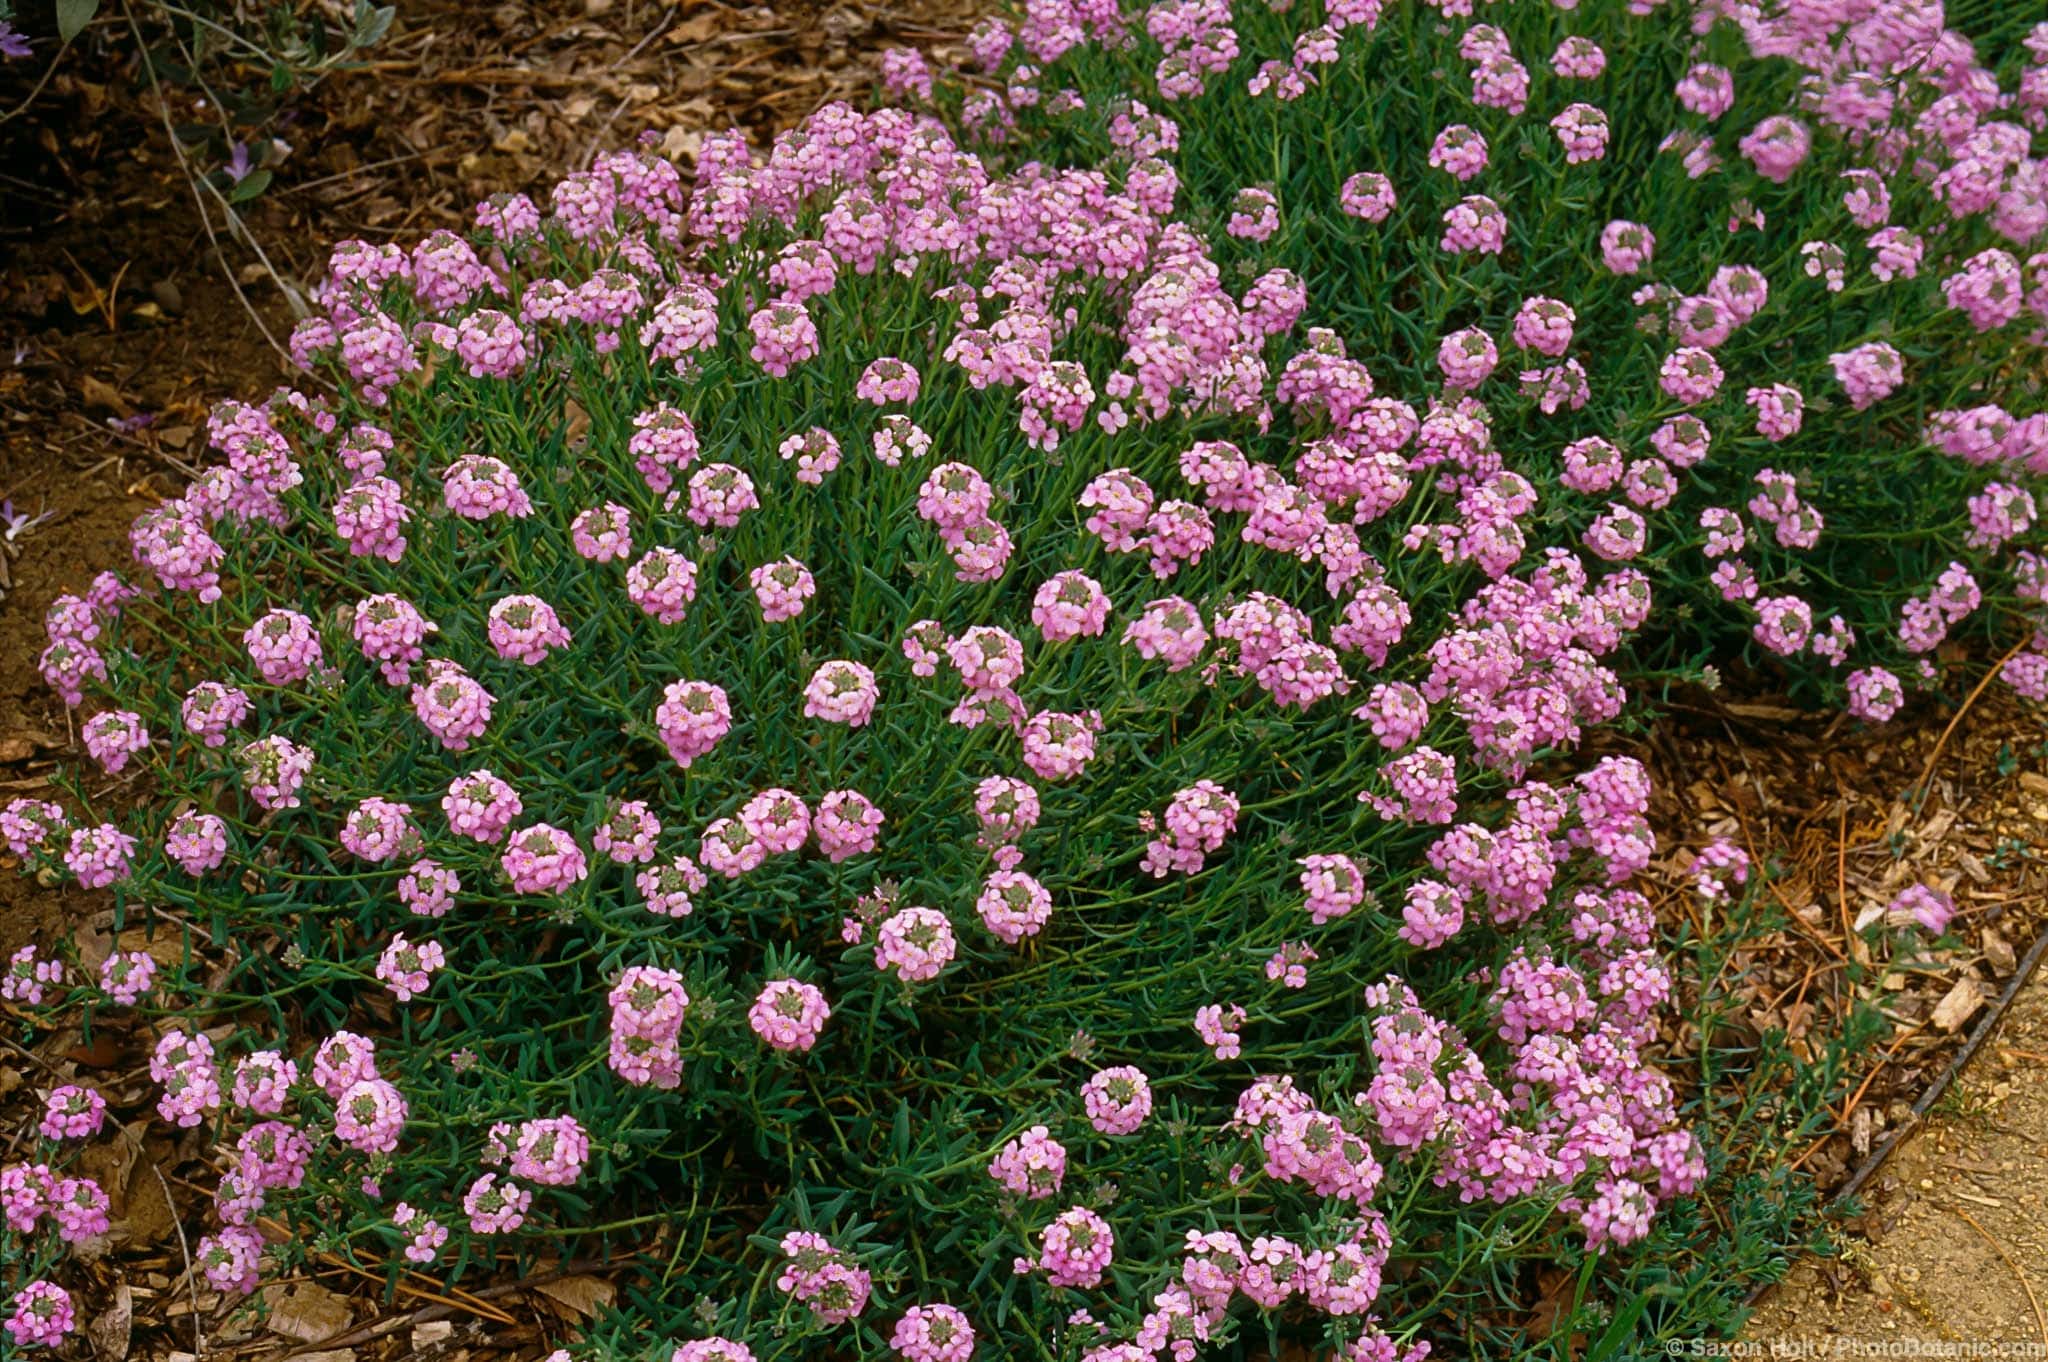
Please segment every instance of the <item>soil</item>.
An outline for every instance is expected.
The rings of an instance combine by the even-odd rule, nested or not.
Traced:
[[[494,190],[532,189],[645,131],[687,165],[704,133],[736,121],[763,135],[833,97],[862,97],[882,47],[957,42],[977,11],[971,0],[740,8],[701,0],[512,0],[488,9],[464,0],[420,0],[357,70],[338,74],[291,106],[281,134],[296,147],[267,193],[244,208],[241,238],[215,218],[216,249],[162,125],[200,115],[190,90],[155,101],[123,31],[104,19],[70,50],[28,113],[0,129],[0,496],[37,520],[0,551],[0,799],[45,794],[59,763],[78,769],[72,718],[35,673],[45,607],[104,568],[126,564],[126,525],[204,460],[204,412],[220,397],[258,398],[287,375],[271,342],[293,324],[288,289],[308,286],[333,240],[407,237],[464,220],[470,203]],[[1960,978],[1992,994],[2048,918],[2048,805],[2039,718],[1992,690],[1942,739],[1951,706],[1885,735],[1860,735],[1803,718],[1767,699],[1702,697],[1655,736],[1667,912],[1681,920],[1688,853],[1714,835],[1736,837],[1785,872],[1772,883],[1794,926],[1754,945],[1754,1024],[1820,1040],[1859,999],[1891,1009],[1896,1041],[1808,1164],[1824,1186],[1836,1185],[1948,1060],[1965,1028],[1933,1021]],[[1936,1119],[1894,1160],[1844,1257],[1799,1269],[1754,1323],[1749,1338],[2035,1337],[2036,1314],[2020,1280],[2048,1296],[2048,1149],[2048,994],[2038,980]],[[610,1284],[569,1269],[547,1286],[448,1308],[408,1298],[382,1307],[337,1268],[279,1289],[269,1335],[217,1336],[212,1300],[185,1287],[182,1235],[199,1231],[212,1176],[194,1140],[173,1141],[151,1114],[140,1033],[58,1034],[0,1064],[0,1136],[21,1131],[31,1089],[81,1075],[106,1090],[124,1132],[96,1154],[118,1221],[104,1253],[77,1267],[94,1355],[168,1358],[231,1342],[248,1354],[352,1334],[326,1362],[426,1351],[538,1350],[574,1324]],[[1842,982],[1856,916],[1921,876],[1958,894],[1960,947],[1860,992]],[[105,896],[38,887],[0,863],[0,953],[96,930]],[[39,72],[0,64],[0,110],[19,105]],[[116,781],[87,787],[118,804]]]
[[[1779,1356],[1847,1356],[1863,1343],[1884,1342],[1899,1348],[1887,1356],[2048,1356],[2048,1057],[2048,977],[2038,976],[2017,995],[2002,1027],[1861,1199],[1866,1209],[1843,1238],[1839,1257],[1803,1263],[1764,1301],[1744,1332],[1746,1341],[1780,1348]],[[1942,1347],[1964,1344],[2008,1345],[2004,1353],[1942,1353]]]

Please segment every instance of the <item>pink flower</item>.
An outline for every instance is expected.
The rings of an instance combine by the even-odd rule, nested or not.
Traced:
[[[1096,1072],[1083,1086],[1082,1093],[1085,1111],[1092,1126],[1101,1133],[1112,1135],[1128,1135],[1139,1129],[1151,1113],[1153,1100],[1149,1081],[1143,1072],[1133,1066],[1120,1066]]]
[[[1894,920],[1912,920],[1930,935],[1939,936],[1945,932],[1955,913],[1954,904],[1948,896],[1923,884],[1915,884],[1895,896],[1888,906],[1887,915]]]
[[[920,386],[920,377],[915,367],[898,359],[885,357],[870,362],[861,374],[855,389],[856,396],[877,406],[908,405],[916,400]]]
[[[1037,1125],[1005,1143],[988,1167],[989,1175],[1013,1194],[1032,1200],[1046,1199],[1058,1192],[1066,1170],[1067,1156],[1066,1149],[1051,1137],[1047,1126]]]
[[[882,810],[860,792],[848,789],[829,792],[819,800],[812,824],[820,852],[834,865],[853,856],[872,853],[876,849],[880,828],[885,820]]]
[[[128,711],[108,711],[93,716],[83,724],[82,735],[87,752],[109,774],[117,774],[124,769],[131,755],[148,752],[151,738],[139,715]]]
[[[806,604],[816,591],[815,581],[809,569],[795,558],[786,557],[774,562],[761,565],[751,570],[750,580],[760,606],[764,621],[774,623],[794,618],[802,614]]]
[[[1506,245],[1507,219],[1499,205],[1486,196],[1474,195],[1462,199],[1443,214],[1444,232],[1439,245],[1444,252],[1453,254],[1472,253],[1498,255]]]
[[[1739,142],[1739,149],[1763,177],[1777,183],[1785,183],[1807,156],[1811,147],[1811,136],[1804,124],[1790,116],[1774,115],[1764,119]]]
[[[779,1244],[786,1262],[775,1280],[777,1288],[809,1306],[819,1325],[828,1328],[846,1323],[864,1313],[872,1291],[871,1275],[859,1266],[852,1254],[838,1249],[822,1236],[809,1231],[790,1231]],[[744,1347],[732,1355],[734,1362],[743,1362]]]
[[[116,952],[111,954],[102,962],[99,972],[100,989],[112,1002],[122,1006],[133,1006],[147,994],[153,984],[157,968],[154,958],[144,951]]]
[[[523,811],[522,801],[514,789],[488,769],[479,768],[452,781],[441,802],[451,830],[458,835],[489,844],[501,840],[508,827]]]
[[[265,682],[273,686],[285,686],[304,679],[323,664],[319,638],[312,622],[303,615],[287,609],[273,609],[260,618],[243,633],[243,641],[252,662]]]
[[[1718,391],[1725,375],[1709,350],[1695,346],[1683,346],[1665,358],[1660,369],[1660,387],[1673,398],[1688,405],[1697,405],[1711,399]]]
[[[1619,219],[1609,222],[1602,230],[1599,241],[1604,263],[1611,273],[1624,276],[1638,273],[1650,264],[1654,254],[1655,238],[1650,229],[1639,224]]]
[[[500,859],[500,866],[515,893],[540,893],[559,894],[585,878],[588,872],[585,855],[572,835],[545,823],[538,823],[512,834]]]
[[[857,662],[841,659],[824,663],[817,668],[805,688],[804,716],[859,729],[872,720],[879,696],[878,682],[872,670]]]
[[[528,668],[547,662],[548,650],[567,646],[570,634],[555,615],[555,608],[537,596],[507,596],[491,608],[488,632],[494,648],[508,662],[519,662]]]
[[[704,872],[688,856],[678,856],[665,865],[642,870],[635,876],[635,885],[644,898],[647,910],[657,915],[675,918],[688,917],[694,910],[693,895],[704,891],[710,882]]]
[[[988,930],[1007,944],[1014,945],[1042,930],[1051,913],[1050,893],[1033,877],[1015,870],[998,870],[987,878],[976,904],[977,911]]]
[[[944,915],[930,908],[914,906],[899,910],[882,922],[876,937],[876,962],[879,969],[895,971],[906,983],[924,982],[936,977],[953,958],[956,951],[956,942],[951,924]]]
[[[1236,796],[1211,780],[1204,779],[1175,793],[1163,816],[1164,832],[1148,844],[1142,866],[1151,874],[1160,879],[1171,873],[1194,875],[1202,869],[1207,855],[1219,849],[1236,826],[1240,805]]]
[[[488,729],[496,697],[454,662],[436,658],[426,663],[427,679],[413,687],[411,697],[416,716],[448,751],[463,751]]]
[[[1032,717],[1023,729],[1023,753],[1026,764],[1041,778],[1056,782],[1078,778],[1095,755],[1096,736],[1102,728],[1101,716],[1091,711],[1085,714],[1044,712]]]
[[[796,460],[796,480],[811,485],[821,485],[825,476],[835,470],[841,462],[841,451],[838,442],[828,431],[814,427],[802,433],[788,436],[777,449],[783,460]]]
[[[501,514],[511,518],[523,518],[532,514],[532,504],[511,469],[499,459],[483,455],[466,455],[454,461],[443,475],[444,504],[453,514],[469,520],[482,521]]]
[[[84,888],[97,889],[126,880],[132,872],[132,858],[138,844],[136,839],[110,822],[77,829],[71,832],[63,862]]]
[[[774,1049],[785,1051],[809,1051],[813,1046],[832,1012],[822,991],[813,985],[793,979],[779,979],[765,986],[749,1009],[748,1020],[753,1031]]]
[[[1344,213],[1368,222],[1377,223],[1385,221],[1395,207],[1396,199],[1391,182],[1386,176],[1373,172],[1361,172],[1346,179],[1340,188],[1339,206]]]
[[[1216,1059],[1227,1060],[1239,1057],[1242,1051],[1239,1031],[1246,1019],[1246,1011],[1239,1005],[1208,1004],[1197,1009],[1193,1024],[1195,1031],[1204,1044],[1210,1047]]]
[[[1231,236],[1258,242],[1266,241],[1278,230],[1280,223],[1277,200],[1271,192],[1260,188],[1246,188],[1238,192],[1233,201],[1226,229]]]
[[[1573,103],[1551,120],[1550,124],[1566,152],[1567,165],[1575,165],[1603,158],[1608,144],[1609,126],[1607,115],[1598,107],[1584,103]]]
[[[365,658],[378,664],[385,684],[402,687],[410,684],[410,667],[424,658],[423,643],[439,628],[422,616],[413,604],[396,595],[384,594],[359,600],[353,613],[352,634]],[[239,712],[247,713],[247,700],[243,697]]]
[[[1489,148],[1484,136],[1466,124],[1452,124],[1442,129],[1437,135],[1430,149],[1427,160],[1431,168],[1442,169],[1460,182],[1472,179],[1487,167]]]
[[[648,966],[635,966],[625,970],[606,998],[612,1010],[608,1064],[620,1078],[631,1084],[669,1090],[680,1085],[683,1067],[678,1043],[691,1001],[680,975],[671,970]]]
[[[742,514],[760,508],[752,479],[743,470],[728,464],[708,464],[692,475],[689,484],[689,503],[686,513],[689,519],[701,528],[719,527],[728,529],[738,526]]]
[[[1109,1224],[1088,1208],[1076,1207],[1062,1213],[1044,1231],[1036,1267],[1047,1274],[1048,1281],[1055,1287],[1093,1288],[1099,1286],[1113,1256],[1114,1236]]]
[[[103,1126],[107,1107],[105,1100],[97,1090],[74,1084],[64,1084],[53,1090],[47,1099],[38,1129],[43,1136],[52,1140],[81,1139],[96,1135]]]
[[[21,1287],[13,1301],[13,1309],[3,1326],[17,1347],[38,1347],[57,1348],[73,1331],[76,1321],[70,1296],[63,1288],[48,1280],[34,1280]]]
[[[666,687],[662,704],[656,710],[654,719],[657,730],[672,759],[686,769],[697,759],[709,753],[732,728],[732,712],[723,689],[711,683],[702,681],[674,681]]]
[[[1067,571],[1056,575],[1041,585],[1034,598],[1031,617],[1048,643],[1061,643],[1080,637],[1102,635],[1111,603],[1103,588],[1093,579],[1079,571]]]
[[[472,1233],[487,1235],[513,1232],[522,1225],[533,1194],[510,1180],[501,1181],[496,1173],[487,1173],[475,1180],[465,1194],[462,1202]]]
[[[1492,373],[1498,362],[1498,351],[1490,336],[1478,328],[1467,328],[1447,335],[1440,344],[1437,353],[1437,363],[1444,376],[1445,387],[1454,390],[1467,390],[1479,387]]]
[[[265,1243],[257,1230],[239,1226],[228,1226],[217,1234],[201,1238],[195,1249],[195,1258],[210,1285],[224,1293],[232,1291],[242,1295],[253,1294],[259,1282],[260,1259]]]
[[[672,625],[683,621],[697,593],[697,571],[694,564],[680,553],[665,546],[656,546],[641,557],[626,571],[627,594],[632,603],[664,625]]]
[[[1319,854],[1304,858],[1299,862],[1303,867],[1300,882],[1312,924],[1320,926],[1331,920],[1346,916],[1366,902],[1367,886],[1363,870],[1354,859],[1345,855]]]
[[[1842,384],[1854,408],[1862,410],[1887,397],[1904,382],[1903,358],[1897,350],[1886,342],[1870,342],[1829,356],[1836,378]]]
[[[408,1114],[407,1103],[394,1086],[380,1078],[369,1078],[355,1083],[342,1092],[335,1105],[335,1137],[344,1144],[364,1154],[387,1154],[395,1150]]]
[[[908,1362],[966,1362],[973,1352],[976,1336],[965,1315],[950,1305],[942,1304],[912,1306],[897,1324],[890,1338],[890,1346]]]
[[[192,687],[181,702],[180,715],[186,730],[210,749],[224,745],[227,733],[241,724],[249,713],[250,703],[246,692],[219,682],[203,681]]]
[[[386,983],[400,1003],[408,1002],[414,997],[427,991],[431,984],[432,975],[445,965],[444,949],[436,942],[412,943],[401,933],[393,936],[380,957],[375,973],[378,978]]]
[[[748,328],[754,338],[749,355],[773,377],[782,378],[795,366],[816,356],[819,351],[819,336],[815,325],[801,302],[785,299],[758,310],[749,318]]]

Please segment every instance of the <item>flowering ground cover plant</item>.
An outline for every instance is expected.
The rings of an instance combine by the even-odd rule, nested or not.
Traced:
[[[1530,1266],[1625,1257],[1708,1170],[1652,1048],[1672,983],[1637,876],[1655,852],[1640,764],[1571,754],[1676,665],[1770,660],[1871,722],[1890,717],[1955,628],[2030,641],[2004,667],[2032,695],[2048,677],[2034,493],[2048,437],[2013,350],[2048,314],[2038,135],[2048,34],[2000,31],[1987,65],[1925,5],[1704,10],[1427,6],[1316,5],[1042,3],[974,40],[1000,89],[939,82],[909,53],[885,72],[904,109],[826,108],[763,154],[713,137],[694,172],[630,151],[409,248],[345,242],[293,347],[338,392],[220,406],[208,431],[223,462],[133,527],[135,567],[53,607],[44,674],[75,705],[93,762],[148,774],[152,797],[119,823],[84,797],[6,805],[0,835],[25,862],[187,924],[233,954],[223,982],[118,956],[94,982],[31,947],[8,964],[6,997],[25,1008],[155,1008],[162,1118],[215,1136],[224,1177],[199,1260],[217,1289],[242,1293],[306,1245],[451,1275],[513,1251],[667,1236],[642,1328],[686,1362],[808,1356],[1187,1358],[1306,1346],[1356,1360],[1514,1347],[1495,1311]],[[50,1265],[105,1199],[64,1162],[100,1119],[88,1091],[53,1095],[42,1150],[4,1171],[18,1344],[60,1340],[73,1311]],[[1702,896],[1737,897],[1747,860],[1718,846],[1697,867]]]

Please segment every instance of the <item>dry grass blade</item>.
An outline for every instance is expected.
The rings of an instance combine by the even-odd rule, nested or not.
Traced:
[[[1948,722],[1928,756],[1919,777],[1908,791],[1908,797],[1917,800],[1924,797],[1928,785],[1945,748],[1960,723],[1995,679],[2002,673],[2005,665],[2025,649],[2032,640],[2031,632],[2006,652],[1989,668]]]
[[[1953,1205],[1946,1205],[1946,1209],[1963,1220],[1985,1240],[2012,1271],[2020,1283],[2034,1314],[2038,1334],[2044,1348],[2048,1348],[2048,1316],[2044,1316],[2042,1306],[2026,1274],[1999,1240],[1967,1212]]]

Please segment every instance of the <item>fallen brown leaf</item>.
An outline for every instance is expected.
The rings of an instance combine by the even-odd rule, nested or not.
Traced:
[[[616,1295],[616,1288],[610,1281],[590,1275],[578,1275],[536,1285],[533,1289],[565,1309],[568,1319],[579,1320],[591,1318],[602,1308],[610,1306]]]
[[[1931,1019],[1934,1025],[1942,1031],[1954,1032],[1972,1017],[1986,1000],[1975,979],[1965,976],[1959,979],[1934,1009]]]
[[[315,1282],[302,1282],[288,1291],[276,1287],[268,1288],[263,1292],[271,1310],[266,1325],[271,1332],[307,1343],[316,1343],[338,1336],[353,1323],[353,1315],[346,1301],[336,1293]]]
[[[111,1304],[88,1324],[86,1332],[97,1356],[109,1362],[123,1362],[129,1352],[133,1320],[133,1291],[126,1281],[121,1281],[113,1288]]]

